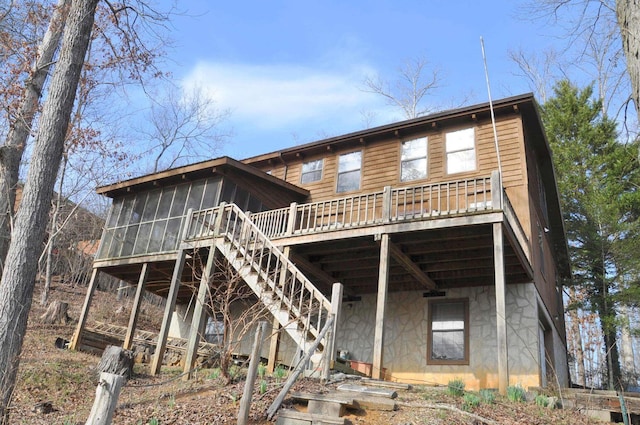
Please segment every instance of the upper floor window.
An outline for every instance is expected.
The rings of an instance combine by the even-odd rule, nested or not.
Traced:
[[[360,189],[360,185],[362,161],[362,152],[360,151],[339,155],[338,167],[337,186],[336,190],[338,193],[352,191]]]
[[[323,159],[319,159],[317,160],[309,161],[302,164],[301,181],[302,184],[310,183],[315,182],[321,180],[322,176],[323,166]]]
[[[462,299],[454,300],[448,299],[434,300],[429,303],[428,326],[428,344],[427,364],[469,364],[469,326],[468,299]]]
[[[420,139],[409,140],[402,143],[401,152],[401,182],[427,178],[427,138],[418,138]]]
[[[474,128],[469,128],[452,132],[446,134],[447,173],[450,174],[476,170],[476,160],[475,137]]]

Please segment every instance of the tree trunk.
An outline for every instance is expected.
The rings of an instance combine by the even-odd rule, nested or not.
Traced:
[[[134,357],[133,351],[123,349],[122,347],[109,345],[105,349],[101,358],[100,362],[97,367],[97,371],[115,374],[123,376],[127,379],[131,377],[133,371]]]
[[[584,388],[586,388],[586,379],[584,355],[581,330],[578,312],[573,310],[569,313],[571,320],[571,330],[573,335],[575,360],[577,367],[577,384],[581,385]]]
[[[19,168],[25,148],[38,107],[40,97],[56,52],[60,43],[71,0],[59,0],[57,5],[38,51],[37,59],[25,84],[23,96],[16,118],[12,122],[4,145],[0,147],[0,273],[2,272],[5,259],[9,247],[13,213],[16,195],[15,189],[18,182]]]
[[[124,377],[115,374],[103,373],[100,376],[100,380],[96,390],[96,396],[88,419],[85,425],[111,425],[113,417],[121,389],[124,383]]]
[[[16,216],[0,284],[0,372],[0,424],[8,424],[9,406],[15,383],[28,316],[32,301],[38,261],[46,229],[53,190],[63,150],[65,137],[70,119],[82,66],[91,33],[98,0],[72,0],[60,54],[44,106],[23,193],[21,205]]]
[[[633,343],[630,330],[631,328],[630,319],[632,312],[632,308],[628,307],[627,305],[621,304],[619,308],[621,317],[623,318],[623,323],[620,328],[620,349],[623,377],[623,382],[632,382],[636,379],[635,366]]]
[[[62,204],[62,193],[67,164],[68,164],[68,157],[63,154],[62,163],[61,176],[60,176],[57,196],[53,214],[51,219],[51,223],[49,235],[49,240],[47,241],[46,254],[45,282],[40,301],[41,305],[46,305],[50,290],[53,272],[53,256],[55,241],[58,231],[58,218]]]
[[[572,309],[568,312],[570,319],[570,326],[573,345],[573,352],[577,368],[576,373],[576,384],[580,385],[584,388],[586,388],[586,378],[584,354],[580,321],[580,317],[577,310]],[[576,301],[576,292],[574,288],[570,288],[569,291],[570,302]]]
[[[70,321],[70,317],[68,315],[68,303],[62,302],[55,299],[49,306],[44,314],[40,317],[40,321],[44,324],[66,324]]]
[[[627,69],[630,77],[632,88],[631,98],[634,102],[637,115],[640,121],[640,40],[639,36],[640,28],[640,0],[616,0],[616,14],[622,40],[622,47],[626,57]]]

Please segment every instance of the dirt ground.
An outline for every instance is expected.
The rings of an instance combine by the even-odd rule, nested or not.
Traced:
[[[18,383],[13,395],[10,424],[84,424],[91,409],[98,380],[95,369],[100,357],[84,353],[55,348],[56,337],[70,339],[75,323],[60,325],[42,325],[38,320],[44,309],[37,301],[39,297],[35,295],[21,360]],[[215,369],[199,370],[194,380],[183,381],[180,368],[164,368],[159,376],[149,376],[147,365],[135,365],[135,374],[122,389],[113,424],[236,424],[240,398],[244,387],[244,380],[225,385]],[[517,403],[498,397],[495,403],[465,408],[463,397],[448,396],[443,388],[417,387],[411,390],[398,392],[398,410],[392,412],[372,411],[350,411],[346,418],[353,424],[480,424],[484,423],[511,424],[566,424],[577,425],[602,423],[574,411],[558,409],[552,410],[538,406],[534,402]],[[117,301],[113,295],[97,291],[89,321],[98,320],[126,325],[129,315],[131,299]],[[273,377],[265,377],[266,387],[255,389],[250,414],[250,424],[271,424],[263,415],[280,390],[282,382]],[[86,288],[75,288],[60,282],[53,287],[50,300],[58,300],[70,303],[69,315],[77,321]],[[140,327],[155,330],[162,310],[148,304],[141,318]],[[293,390],[311,392],[326,392],[336,384],[322,385],[315,380],[302,379],[297,381]],[[50,401],[54,411],[42,414],[34,410],[36,403]],[[293,408],[291,399],[285,399],[285,405]]]

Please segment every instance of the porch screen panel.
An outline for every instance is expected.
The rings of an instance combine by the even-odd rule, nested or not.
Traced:
[[[432,340],[430,356],[432,360],[465,360],[465,306],[464,302],[447,302],[445,303],[432,303],[431,322]]]
[[[103,233],[102,242],[98,255],[99,259],[115,258],[128,256],[171,252],[176,251],[180,240],[180,234],[188,209],[197,210],[217,206],[221,180],[218,176],[178,185],[166,187],[115,199]]]

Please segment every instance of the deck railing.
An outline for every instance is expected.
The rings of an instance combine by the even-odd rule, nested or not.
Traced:
[[[270,238],[277,238],[292,235],[371,225],[405,220],[420,219],[486,211],[500,208],[500,198],[493,199],[494,195],[500,192],[499,180],[496,173],[491,176],[400,188],[386,187],[381,191],[304,204],[293,204],[289,207],[251,214],[251,220]]]
[[[502,188],[499,173],[495,171],[489,176],[399,188],[386,187],[381,191],[304,204],[293,203],[288,207],[251,214],[250,218],[267,238],[275,239],[289,236],[411,220],[421,220],[479,213],[490,211],[504,211],[507,220],[515,226],[514,230],[528,257],[529,255],[528,238],[512,206]],[[185,240],[201,239],[214,236],[213,227],[216,218],[217,208],[190,213]]]

